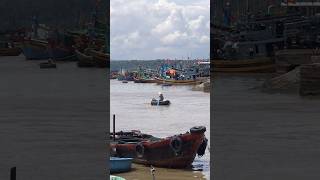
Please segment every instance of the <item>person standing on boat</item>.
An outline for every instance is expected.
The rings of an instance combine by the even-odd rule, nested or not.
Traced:
[[[164,97],[162,93],[160,91],[159,96],[159,101],[163,101],[164,99]]]

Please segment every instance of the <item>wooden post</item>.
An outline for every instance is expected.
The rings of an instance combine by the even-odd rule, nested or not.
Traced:
[[[10,180],[16,180],[16,167],[12,167],[10,170]]]
[[[113,141],[115,141],[115,114],[113,114]]]

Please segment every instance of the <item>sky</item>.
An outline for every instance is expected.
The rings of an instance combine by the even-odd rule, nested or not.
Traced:
[[[112,0],[110,10],[110,20],[111,60],[133,60],[170,59],[187,59],[188,56],[193,59],[200,58],[209,58],[210,30],[210,0]]]

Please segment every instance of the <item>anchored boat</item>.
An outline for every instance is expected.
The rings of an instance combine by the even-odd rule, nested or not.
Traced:
[[[207,139],[205,138],[205,134],[206,128],[202,126],[197,126],[190,129],[190,132],[180,134],[165,138],[158,138],[147,134],[143,134],[139,131],[123,132],[111,133],[110,140],[111,155],[113,156],[125,158],[133,158],[133,162],[146,165],[151,165],[160,167],[175,168],[185,168],[190,167],[194,159],[197,154],[200,156],[204,155],[205,150],[207,145]]]
[[[151,102],[151,105],[156,106],[163,105],[168,106],[166,105],[170,105],[170,101],[168,100],[163,100],[165,101],[156,100],[154,97]]]
[[[40,60],[47,59],[51,56],[49,56],[48,46],[48,42],[44,41],[31,39],[32,40],[25,40],[22,45],[22,49],[23,53],[25,56],[27,60]]]

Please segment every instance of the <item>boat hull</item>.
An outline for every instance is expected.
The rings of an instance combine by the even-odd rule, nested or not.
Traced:
[[[49,52],[47,47],[48,47],[46,42],[43,42],[30,40],[28,41],[23,42],[22,49],[23,53],[25,56],[27,60],[38,60],[49,59]]]
[[[110,149],[114,151],[115,149],[117,157],[126,157],[133,158],[133,162],[146,165],[151,165],[159,167],[174,168],[185,168],[190,167],[196,155],[199,148],[202,144],[205,139],[204,132],[203,130],[202,132],[182,134],[154,141],[148,141],[148,140],[137,143],[133,142],[111,144]],[[176,140],[180,142],[179,148],[177,148],[173,145]],[[137,147],[140,147],[143,146],[143,153],[137,150]]]
[[[110,173],[118,173],[127,172],[131,170],[132,158],[124,158],[110,157]]]
[[[158,106],[163,105],[161,106],[166,106],[170,105],[170,101],[168,100],[164,101],[152,100],[151,103],[151,105],[156,106],[160,105]]]
[[[80,52],[79,50],[75,50],[75,53],[78,60],[78,66],[81,67],[95,67],[95,63],[94,62],[92,56],[89,56],[84,53]]]
[[[89,50],[89,56],[90,54],[93,58],[93,62],[94,61],[97,67],[105,68],[109,68],[110,66],[109,62],[109,58],[110,58],[108,54],[101,52],[93,50]]]
[[[272,59],[268,58],[255,58],[257,59],[239,60],[213,60],[213,72],[235,73],[259,73],[274,72],[275,70],[275,65]]]
[[[15,48],[0,48],[0,56],[17,56],[21,54],[21,49],[17,47],[13,47]]]
[[[147,79],[139,78],[135,78],[134,81],[136,83],[155,83],[158,82],[154,79]]]
[[[200,84],[201,82],[202,81],[194,80],[170,80],[157,78],[155,79],[157,84],[175,85],[191,85]]]

